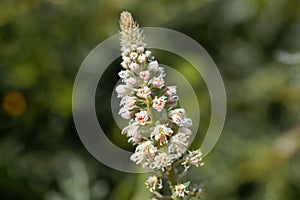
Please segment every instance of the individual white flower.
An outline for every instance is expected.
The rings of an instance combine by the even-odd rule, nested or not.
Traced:
[[[159,170],[165,171],[165,168],[169,166],[173,163],[176,158],[177,157],[171,154],[168,154],[164,152],[160,152],[162,153],[159,153],[155,156],[154,161],[150,163],[150,168],[154,169]]]
[[[155,155],[156,151],[157,153],[157,148],[153,145],[151,141],[147,141],[140,143],[136,148],[135,153],[131,155],[130,159],[138,164],[143,164],[143,166],[148,166],[152,160],[152,159]]]
[[[149,80],[150,76],[150,72],[148,71],[141,71],[140,74],[140,78],[141,78],[146,82]]]
[[[160,89],[164,86],[164,80],[162,75],[159,76],[154,78],[152,82],[153,86]]]
[[[148,187],[152,193],[154,191],[157,189],[162,189],[162,182],[161,178],[160,178],[157,176],[152,176],[148,177],[148,178],[145,183],[147,189]]]
[[[132,60],[136,60],[138,56],[138,53],[134,52],[131,52],[130,55],[130,59]]]
[[[121,66],[126,69],[128,69],[129,64],[131,61],[130,57],[126,56],[122,56],[123,61],[121,62]]]
[[[152,107],[159,112],[161,112],[163,109],[165,105],[165,104],[167,101],[165,96],[162,96],[158,98],[157,99],[156,95],[152,102]]]
[[[154,70],[157,70],[159,65],[157,61],[155,60],[156,61],[151,61],[148,65],[148,70],[152,71],[150,70],[152,70],[156,71]]]
[[[179,133],[183,133],[184,135],[188,136],[188,137],[192,135],[192,133],[190,129],[186,127],[180,127],[177,132]]]
[[[168,146],[168,152],[171,154],[175,154],[179,157],[186,152],[189,143],[189,139],[192,134],[191,130],[185,127],[180,127],[177,131],[177,133],[171,137],[170,142]]]
[[[131,61],[130,57],[126,56],[122,56],[123,61],[127,64],[129,64]]]
[[[143,162],[148,158],[142,153],[144,152],[136,152],[130,156],[130,160],[131,160],[137,164],[143,164],[144,167],[144,163]]]
[[[137,71],[139,69],[139,65],[135,62],[131,62],[129,65],[129,69],[132,71]]]
[[[185,189],[188,187],[189,181],[188,183],[175,185],[175,191],[172,196],[172,198],[179,197],[184,197],[185,195],[189,193],[189,191]]]
[[[129,138],[128,141],[129,142],[135,144],[133,145],[138,144],[140,143],[142,139],[142,135],[139,132],[139,125],[138,127],[137,123],[132,123],[127,126],[122,130],[122,134],[124,134]]]
[[[158,67],[156,71],[155,72],[155,76],[160,76],[165,77],[165,75],[166,75],[163,67]]]
[[[142,136],[138,135],[134,136],[133,136],[128,139],[128,143],[132,143],[134,145],[140,144],[140,143],[142,140]]]
[[[170,128],[169,128],[164,125],[157,125],[154,129],[150,136],[152,138],[153,138],[160,143],[160,145],[166,144],[168,142],[167,140],[167,136],[170,136],[173,132],[174,131]]]
[[[130,87],[133,87],[137,82],[138,81],[134,78],[132,77],[127,78],[123,79],[123,83],[124,81],[126,85]]]
[[[178,103],[178,99],[176,95],[170,98],[168,98],[167,103],[170,108],[172,108],[176,107]],[[176,97],[176,99],[172,98],[175,97]]]
[[[124,59],[123,58],[128,56],[129,52],[130,54],[130,49],[123,49],[126,50],[122,52],[121,54],[123,61]]]
[[[146,61],[146,57],[145,54],[140,54],[138,57],[139,64],[140,63],[144,63]]]
[[[128,67],[128,63],[124,61],[122,63],[121,61],[121,66],[125,69],[129,68]]]
[[[127,55],[129,55],[130,51],[132,51],[128,48],[126,48],[122,51]]]
[[[185,169],[185,171],[189,169],[188,168],[192,165],[195,165],[197,167],[202,166],[205,164],[202,161],[202,154],[200,149],[193,151],[189,151],[189,154],[185,157],[184,158],[184,162],[181,164],[184,165]]]
[[[179,101],[179,97],[176,95],[172,95],[174,96],[169,96],[168,101],[168,103],[173,104],[178,102]]]
[[[139,126],[135,123],[131,123],[133,124],[130,124],[123,129],[121,133],[122,134],[124,134],[128,137],[135,137],[139,134],[138,129],[139,131]]]
[[[192,126],[192,120],[189,118],[184,118],[181,122],[181,126],[188,127]]]
[[[122,98],[120,104],[121,105],[122,105],[128,108],[133,108],[136,102],[136,97],[128,96],[126,96]]]
[[[185,115],[185,110],[183,108],[180,108],[172,110],[169,112],[169,115],[171,119],[171,121],[178,125],[178,126],[182,126],[182,120],[184,119]]]
[[[151,55],[151,51],[150,50],[146,50],[145,53],[145,54],[147,58]]]
[[[121,70],[118,74],[120,78],[124,78],[123,79],[130,77],[130,73],[126,70]]]
[[[136,94],[138,97],[145,98],[146,99],[149,94],[150,96],[151,92],[150,88],[149,88],[146,86],[143,88],[138,89]]]
[[[126,85],[121,84],[120,86],[119,84],[116,88],[116,91],[118,95],[117,94],[118,98],[123,97],[132,93],[132,92],[129,87],[126,86]]]
[[[145,125],[148,120],[149,120],[149,116],[147,111],[141,111],[135,114],[136,118],[135,116],[136,123],[137,122],[141,125]]]
[[[189,139],[189,135],[187,135],[183,133],[178,131],[176,134],[171,137],[170,144],[168,146],[168,152],[171,154],[176,154],[178,158],[180,157],[186,152],[188,144]]]
[[[178,87],[174,86],[169,86],[165,88],[164,91],[166,95],[171,96],[175,95],[177,91],[176,88]]]
[[[121,117],[125,119],[129,119],[133,116],[133,112],[129,111],[132,109],[128,107],[122,107],[119,111],[119,115],[121,115]]]
[[[151,141],[146,141],[137,146],[136,150],[134,151],[137,152],[143,152],[147,154],[155,154],[156,150],[156,146],[155,148]]]
[[[137,45],[135,44],[131,44],[131,50],[134,51],[137,49]]]
[[[138,47],[137,48],[137,52],[139,53],[143,53],[144,51],[144,46],[140,46]]]

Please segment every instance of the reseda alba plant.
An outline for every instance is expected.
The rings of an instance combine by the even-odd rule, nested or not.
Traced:
[[[152,169],[154,174],[147,179],[145,183],[147,188],[154,194],[153,199],[171,199],[175,200],[184,199],[198,199],[202,189],[196,185],[192,185],[187,181],[183,181],[184,176],[192,165],[197,167],[203,166],[202,155],[200,149],[192,151],[187,150],[188,145],[191,134],[191,130],[188,127],[192,126],[192,120],[187,117],[184,109],[178,106],[178,102],[179,98],[176,94],[176,86],[165,86],[164,78],[166,75],[164,68],[160,67],[158,62],[147,48],[143,40],[143,36],[142,32],[130,13],[125,11],[121,13],[120,21],[122,61],[121,65],[123,68],[118,74],[123,82],[115,88],[119,98],[121,98],[119,114],[124,118],[129,120],[129,125],[122,130],[122,134],[126,135],[131,143],[136,146],[135,152],[130,159],[134,162],[148,168]]]

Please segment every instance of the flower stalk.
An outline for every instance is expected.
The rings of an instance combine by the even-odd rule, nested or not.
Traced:
[[[125,11],[121,13],[120,24],[122,65],[123,69],[118,74],[122,80],[122,84],[118,85],[116,89],[118,96],[121,100],[119,114],[125,119],[129,119],[129,124],[122,130],[122,134],[126,135],[131,143],[137,147],[130,159],[135,163],[153,170],[153,175],[146,180],[145,185],[154,195],[153,199],[168,199],[179,200],[185,198],[196,196],[201,192],[195,192],[195,186],[191,187],[189,182],[183,182],[183,177],[192,165],[197,167],[203,166],[201,150],[188,151],[188,146],[191,134],[190,126],[192,126],[192,120],[187,117],[184,109],[178,106],[177,86],[166,86],[164,79],[166,75],[163,67],[161,67],[144,42],[142,32],[130,13]],[[166,194],[162,194],[163,185],[168,185],[169,192]]]

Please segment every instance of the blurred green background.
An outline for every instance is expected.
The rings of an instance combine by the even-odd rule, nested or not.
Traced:
[[[126,174],[104,166],[89,154],[79,139],[73,123],[71,105],[72,86],[79,66],[90,51],[102,41],[118,32],[118,20],[121,10],[129,10],[142,26],[156,26],[174,29],[190,36],[202,45],[211,56],[219,68],[226,87],[228,104],[227,118],[222,135],[215,148],[205,159],[205,167],[191,169],[190,179],[200,182],[206,188],[202,199],[211,200],[296,200],[300,198],[300,27],[300,0],[188,0],[184,1],[92,0],[0,0],[0,98],[1,102],[0,119],[0,199],[7,200],[21,199],[26,200],[40,199],[53,200],[138,200],[149,199],[149,193],[144,186],[147,174]],[[191,147],[199,148],[210,120],[210,101],[206,86],[201,77],[195,74],[192,67],[182,59],[158,50],[155,54],[161,63],[171,65],[186,76],[197,93],[201,110],[201,118],[199,134]],[[121,68],[117,61],[106,71],[110,75],[100,80],[96,100],[99,120],[111,140],[124,149],[132,149],[113,121],[109,108],[111,91],[117,80],[117,73]]]

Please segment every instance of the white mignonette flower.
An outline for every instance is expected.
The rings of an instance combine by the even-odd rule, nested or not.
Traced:
[[[167,102],[166,98],[168,97],[162,96],[159,98],[155,97],[152,102],[152,107],[159,112],[161,112],[163,109],[165,105],[166,101]]]
[[[158,153],[155,157],[153,162],[150,163],[150,168],[154,169],[159,170],[165,171],[165,168],[171,165],[172,165],[172,164],[177,157],[171,154],[169,154],[162,152],[163,153]]]
[[[187,138],[188,141],[188,137],[192,135],[192,133],[190,129],[186,127],[181,127],[179,128],[177,133],[181,133],[185,135]]]
[[[141,111],[135,114],[136,118],[135,117],[136,122],[140,124],[141,125],[145,125],[149,118],[148,112],[146,111]]]
[[[144,51],[144,46],[140,46],[138,47],[137,48],[137,52],[139,53],[143,53]]]
[[[151,51],[150,50],[146,50],[145,53],[145,54],[147,58],[151,55]]]
[[[155,74],[157,75],[155,76],[160,76],[165,77],[165,75],[166,75],[163,67],[158,67]]]
[[[123,129],[121,134],[125,134],[129,139],[128,138],[128,142],[130,142],[134,144],[138,144],[141,140],[143,135],[139,134],[139,126],[135,123],[133,123],[127,126]]]
[[[137,82],[138,81],[134,78],[132,77],[127,78],[123,79],[123,83],[124,81],[126,85],[130,87],[133,87]]]
[[[135,153],[131,155],[130,159],[138,164],[143,164],[143,166],[147,166],[151,163],[149,163],[155,155],[156,151],[157,153],[157,148],[153,145],[151,141],[147,141],[139,144],[136,148]]]
[[[132,61],[131,60],[130,57],[126,56],[123,56],[122,58],[125,63],[128,64]]]
[[[128,55],[124,52],[121,53],[122,59]]]
[[[131,124],[130,124],[123,129],[121,133],[122,134],[124,134],[128,137],[136,137],[139,133],[138,134],[139,126],[135,123]]]
[[[156,61],[151,61],[148,66],[148,70],[152,71],[150,70],[152,70],[156,71],[154,70],[157,70],[159,65],[157,61],[155,60]]]
[[[125,79],[130,77],[130,73],[126,70],[121,70],[118,74],[120,78],[121,78]]]
[[[128,108],[133,108],[136,102],[136,97],[128,96],[126,96],[122,98],[120,104],[121,105],[122,105]]]
[[[164,125],[157,125],[154,129],[150,136],[152,138],[153,138],[160,143],[160,145],[166,144],[168,142],[167,140],[167,136],[170,136],[173,132],[174,131],[170,128],[169,128]]]
[[[123,52],[125,55],[129,55],[129,54],[131,50],[129,48],[125,48],[123,51]]]
[[[142,152],[148,154],[146,155],[151,155],[149,154],[154,155],[156,152],[156,146],[155,148],[151,141],[146,141],[137,146],[135,153],[136,152]]]
[[[145,183],[147,189],[148,187],[152,193],[154,191],[157,189],[162,189],[162,182],[161,178],[160,178],[157,176],[152,176],[148,177],[148,178]]]
[[[175,95],[177,91],[177,87],[175,86],[169,86],[165,88],[164,91],[166,95],[171,96]]]
[[[170,107],[175,107],[177,104],[179,100],[179,97],[176,95],[172,96],[169,96],[168,100],[167,101]]]
[[[148,159],[143,152],[137,152],[133,154],[132,154],[130,158],[131,160],[137,164],[142,164],[144,166],[148,166],[144,163],[148,163],[144,161],[147,159]]]
[[[181,122],[181,126],[188,127],[192,126],[192,120],[189,118],[184,118]]]
[[[175,191],[172,196],[172,198],[179,197],[184,197],[187,193],[188,195],[189,191],[185,189],[188,187],[189,183],[190,182],[183,184],[175,185]]]
[[[147,97],[147,96],[151,94],[151,92],[150,88],[149,88],[146,86],[143,88],[138,89],[136,95],[139,97],[146,99]]]
[[[142,140],[142,136],[140,134],[136,134],[138,135],[133,136],[128,139],[128,142],[134,144],[132,145],[136,145],[139,144]]]
[[[176,109],[169,111],[169,115],[171,119],[171,121],[178,125],[178,126],[182,126],[182,122],[185,116],[185,110],[183,108],[179,108],[177,109]]]
[[[122,63],[121,61],[121,66],[125,69],[129,68],[128,67],[128,62],[127,64],[124,60]]]
[[[133,115],[133,114],[134,113],[130,112],[130,108],[124,107],[122,107],[119,111],[119,116],[120,114],[122,118],[126,119],[130,119]]]
[[[130,89],[133,89],[128,87],[128,86],[121,84],[122,85],[118,85],[116,88],[116,91],[118,95],[117,96],[118,98],[127,96],[128,95],[132,94],[132,90]]]
[[[132,60],[136,60],[138,56],[138,53],[134,52],[131,52],[130,55],[130,59]]]
[[[184,162],[181,164],[184,165],[185,169],[185,171],[189,169],[188,168],[192,165],[195,165],[197,167],[202,166],[205,164],[202,161],[202,154],[200,149],[193,151],[189,151],[189,154],[184,158]]]
[[[131,62],[129,65],[129,69],[132,71],[137,71],[139,69],[139,65],[135,62]]]
[[[146,57],[145,54],[140,54],[138,57],[138,62],[140,63],[144,63],[146,61]]]
[[[176,154],[178,158],[180,157],[186,152],[188,144],[189,139],[189,135],[187,135],[183,133],[178,130],[178,132],[173,136],[172,137],[170,143],[168,147],[168,152],[171,154]]]
[[[131,47],[132,52],[133,51],[137,50],[137,45],[136,44],[132,44]]]
[[[140,78],[141,78],[145,81],[143,82],[147,82],[149,80],[150,76],[150,72],[148,71],[141,71],[140,74]]]
[[[152,82],[153,86],[160,89],[164,86],[164,80],[162,75],[159,76],[154,78]]]

